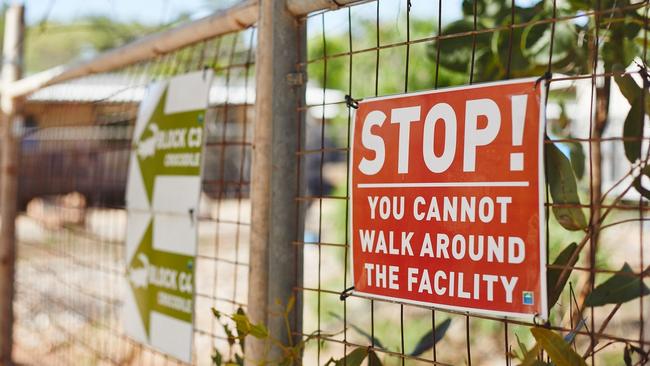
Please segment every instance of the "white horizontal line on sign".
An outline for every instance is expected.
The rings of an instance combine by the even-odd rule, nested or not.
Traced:
[[[356,186],[359,188],[412,188],[435,187],[529,187],[529,181],[508,181],[494,182],[490,182],[432,182],[410,183],[361,183]]]

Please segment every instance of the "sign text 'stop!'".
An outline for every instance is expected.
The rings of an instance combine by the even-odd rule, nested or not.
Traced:
[[[352,189],[351,220],[352,253],[355,291],[363,295],[454,310],[520,318],[547,317],[544,232],[543,187],[544,83],[537,83],[534,78],[363,100],[355,114],[350,172]]]

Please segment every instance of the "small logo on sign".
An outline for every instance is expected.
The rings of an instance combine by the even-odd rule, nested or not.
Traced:
[[[132,267],[128,268],[127,272],[128,278],[132,285],[137,288],[147,288],[149,283],[148,279],[149,263],[149,259],[144,253],[140,253],[136,256],[142,265],[141,267]]]
[[[528,291],[524,291],[523,294],[523,304],[526,305],[534,305],[534,296],[533,292]]]
[[[137,155],[143,160],[150,157],[154,156],[156,151],[156,140],[157,142],[156,134],[158,133],[159,129],[156,123],[151,123],[147,128],[152,132],[152,136],[149,137],[140,141],[137,146]]]

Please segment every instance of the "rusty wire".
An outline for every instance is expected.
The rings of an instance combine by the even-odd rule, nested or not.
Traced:
[[[297,204],[315,217],[314,235],[295,238],[292,245],[304,248],[305,272],[312,271],[314,278],[295,290],[304,297],[305,327],[299,335],[317,337],[319,343],[307,348],[304,364],[324,364],[329,358],[340,359],[358,346],[374,350],[390,364],[482,364],[498,360],[507,365],[516,364],[511,351],[520,349],[517,343],[534,323],[481,315],[474,315],[420,306],[396,304],[355,294],[347,297],[343,304],[337,304],[338,295],[353,285],[347,270],[351,265],[348,251],[350,243],[347,214],[350,196],[349,169],[345,168],[345,179],[341,180],[339,188],[326,192],[306,192],[296,196]],[[553,73],[554,49],[557,45],[556,25],[577,22],[600,24],[605,18],[623,18],[631,12],[645,13],[641,63],[647,63],[647,16],[650,5],[645,1],[605,8],[597,8],[577,14],[568,14],[554,1],[545,2],[552,15],[527,21],[517,21],[519,1],[511,0],[507,24],[478,29],[478,1],[467,1],[472,10],[468,19],[474,27],[471,31],[443,33],[443,7],[451,6],[439,0],[434,17],[424,19],[431,23],[434,33],[418,37],[411,34],[411,22],[418,7],[409,0],[394,1],[374,0],[346,6],[339,10],[313,12],[302,19],[308,31],[307,45],[322,47],[320,52],[310,52],[298,66],[308,71],[308,78],[325,92],[329,87],[330,63],[338,62],[337,67],[346,69],[348,82],[342,91],[354,98],[388,95],[380,90],[382,75],[405,73],[403,90],[392,90],[387,94],[416,91],[409,86],[409,74],[421,71],[412,62],[411,46],[422,44],[431,46],[433,64],[428,71],[434,76],[431,88],[439,88],[441,45],[447,40],[462,39],[473,48],[466,82],[475,82],[474,67],[478,36],[503,32],[507,37],[506,78],[512,77],[513,32],[540,25],[550,26],[551,34],[546,70]],[[587,187],[581,204],[567,205],[546,201],[548,242],[557,242],[562,235],[551,217],[553,208],[580,207],[597,219],[588,229],[571,236],[581,247],[587,246],[592,252],[573,266],[547,264],[548,269],[571,270],[570,282],[563,292],[560,304],[565,316],[556,313],[547,327],[564,335],[573,330],[577,335],[572,343],[580,353],[597,345],[587,359],[589,364],[610,364],[613,352],[623,364],[623,346],[629,344],[648,350],[647,301],[642,297],[622,306],[588,309],[583,313],[588,322],[583,329],[574,330],[578,322],[575,313],[581,295],[571,290],[588,282],[592,288],[614,274],[648,280],[650,270],[644,257],[649,243],[644,228],[647,224],[650,207],[648,200],[624,198],[630,191],[630,178],[638,165],[628,163],[624,158],[612,164],[626,166],[611,179],[594,201],[594,177],[584,177]],[[319,146],[304,145],[296,153],[296,160],[302,163],[311,156],[320,157],[319,180],[322,189],[326,154],[343,154],[349,165],[351,113],[339,120],[343,136],[335,146],[327,145],[323,136],[334,122],[325,120],[325,107],[346,108],[346,99],[326,100],[320,102],[304,103],[297,109],[307,114],[316,107],[322,109]],[[576,107],[593,111],[586,116],[596,116],[594,101],[596,90],[607,79],[611,80],[615,73],[605,71],[600,67],[603,37],[607,36],[607,29],[592,26],[586,36],[591,45],[589,72],[554,74],[548,85],[570,82],[569,89],[582,82],[592,83],[586,92],[594,95]],[[636,137],[624,137],[618,129],[607,134],[551,137],[545,144],[582,144],[586,149],[587,175],[591,174],[595,160],[591,147],[596,143],[607,149],[621,148],[624,141],[650,141],[647,134]],[[619,267],[606,264],[607,250],[611,250],[612,237],[604,234],[617,228],[631,228],[626,237],[633,241],[625,244],[639,248],[635,255],[628,254],[623,260],[636,262],[631,273],[619,272]],[[415,357],[408,354],[418,336],[423,334],[423,324],[428,317],[428,330],[446,318],[453,318],[452,327],[444,339],[422,355]],[[380,53],[399,49],[405,57],[402,62],[387,65]],[[356,33],[354,26],[361,20],[373,21],[375,32]],[[346,231],[342,241],[323,236],[334,227]],[[374,57],[374,68],[356,69],[353,64],[363,57],[366,61]],[[353,82],[374,85],[374,94],[367,87],[362,95],[355,95]],[[346,217],[327,214],[323,207],[344,206]],[[387,19],[379,15],[399,5],[398,16]],[[390,42],[382,42],[380,35],[392,31],[399,34]],[[334,261],[342,261],[341,273],[332,274]],[[345,47],[331,50],[327,47],[337,39]],[[548,262],[552,262],[559,249],[549,248]],[[595,119],[579,120],[591,131]],[[336,26],[325,27],[328,19],[338,19]],[[636,324],[631,331],[621,331],[630,323]],[[491,345],[488,354],[481,344],[487,342]],[[383,347],[375,342],[382,337],[387,337],[389,342],[382,340]],[[436,6],[431,2],[424,5],[432,8]],[[639,74],[628,69],[627,75]],[[354,48],[356,40],[363,45]]]
[[[110,95],[88,102],[65,99],[66,90],[60,100],[40,102],[48,119],[25,135],[21,178],[31,204],[41,201],[47,211],[47,217],[20,216],[19,222],[30,222],[42,235],[23,237],[24,231],[19,231],[17,278],[15,356],[18,362],[33,364],[104,364],[177,365],[179,361],[132,340],[123,333],[121,323],[122,284],[124,272],[124,199],[131,134],[110,138],[100,137],[93,140],[75,134],[76,126],[93,126],[95,132],[114,126],[133,126],[136,117],[138,94],[150,81],[171,75],[210,68],[215,72],[214,83],[227,92],[210,105],[204,161],[206,170],[201,201],[208,209],[198,215],[201,237],[196,258],[197,273],[194,342],[195,364],[210,363],[214,347],[226,355],[233,351],[222,328],[213,317],[211,307],[232,313],[239,307],[245,308],[248,267],[247,250],[250,225],[248,192],[250,183],[251,113],[254,101],[248,96],[253,89],[255,28],[192,45],[110,74],[125,81],[126,85]],[[89,201],[85,216],[93,223],[48,223],[48,219],[63,220],[71,209],[60,201],[61,195],[77,191],[84,193]],[[57,135],[43,140],[39,136],[51,130],[58,125]],[[112,98],[120,95],[130,97],[124,102],[115,102]],[[100,234],[90,225],[99,225],[104,229]],[[93,112],[85,115],[78,108],[88,108]],[[47,197],[33,199],[34,191]],[[74,84],[67,84],[65,88],[72,91]],[[103,121],[102,112],[110,121]]]

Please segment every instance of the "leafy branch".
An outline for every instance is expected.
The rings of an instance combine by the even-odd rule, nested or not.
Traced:
[[[373,347],[357,347],[341,359],[337,359],[331,358],[324,366],[334,365],[335,366],[359,366],[364,360],[368,359],[368,366],[379,366],[384,365]],[[413,350],[406,355],[413,357],[418,357],[434,347],[445,335],[451,323],[451,319],[448,318],[422,336]],[[352,325],[350,327],[369,340],[374,345],[384,349],[382,342],[356,326]],[[334,313],[329,313],[339,319],[341,317]]]
[[[292,331],[289,318],[295,304],[295,297],[291,296],[284,307],[283,311],[279,314],[271,314],[282,317],[286,332],[289,337],[289,344],[285,344],[280,340],[272,336],[263,324],[254,324],[245,313],[243,309],[239,308],[234,314],[226,314],[214,308],[212,310],[213,314],[221,324],[226,334],[229,346],[233,349],[232,356],[226,360],[219,350],[215,348],[213,352],[212,359],[214,366],[243,366],[245,359],[245,341],[247,337],[251,336],[257,339],[264,341],[267,350],[271,345],[276,347],[281,350],[281,358],[272,360],[255,360],[258,365],[274,365],[283,366],[300,365],[304,348],[308,342],[323,335],[319,331],[312,333],[295,344],[291,341],[292,337]],[[235,331],[231,330],[233,322],[235,326]]]

